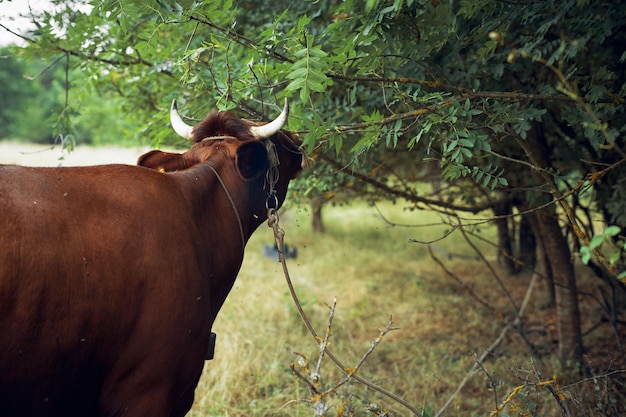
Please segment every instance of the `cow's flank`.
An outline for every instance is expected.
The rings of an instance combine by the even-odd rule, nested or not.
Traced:
[[[243,257],[243,247],[255,229],[267,218],[268,192],[283,203],[289,182],[300,171],[303,159],[296,136],[282,130],[286,109],[277,120],[261,127],[228,113],[211,113],[196,127],[181,126],[194,145],[182,155],[153,151],[139,158],[138,166],[120,165],[62,168],[34,168],[0,165],[0,416],[183,416],[190,409],[209,345],[211,326],[237,276]]]

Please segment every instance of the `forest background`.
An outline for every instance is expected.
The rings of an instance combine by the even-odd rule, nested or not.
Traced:
[[[446,230],[442,237],[455,237],[471,246],[474,238],[480,240],[480,228],[493,228],[495,264],[477,247],[486,268],[511,279],[490,284],[506,303],[496,309],[501,328],[518,334],[527,357],[549,362],[552,373],[568,383],[602,377],[607,409],[618,414],[624,407],[626,273],[624,269],[626,213],[626,160],[624,100],[626,96],[626,7],[620,2],[590,1],[419,0],[223,1],[52,1],[50,10],[30,9],[31,30],[24,32],[3,20],[0,30],[18,34],[23,44],[2,48],[0,64],[0,137],[58,144],[69,153],[76,144],[139,144],[185,146],[172,140],[167,113],[173,98],[191,123],[211,109],[233,110],[250,119],[265,120],[277,113],[285,97],[290,103],[289,129],[298,131],[305,150],[316,160],[316,166],[293,184],[291,200],[310,207],[314,232],[324,232],[323,209],[333,204],[395,202],[414,214],[414,224],[433,213]],[[546,300],[540,321],[555,324],[546,346],[532,340],[524,319],[526,289],[533,287]],[[475,297],[469,308],[492,307],[473,292],[479,283],[467,278],[459,285]],[[554,398],[562,414],[578,409],[590,414],[599,405],[567,406],[556,390]],[[417,239],[411,243],[436,245],[435,239]],[[459,277],[442,263],[446,275]],[[0,9],[14,2],[3,0]]]

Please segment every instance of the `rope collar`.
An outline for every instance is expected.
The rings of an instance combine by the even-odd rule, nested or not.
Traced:
[[[238,223],[240,234],[242,246],[242,251],[245,247],[245,238],[242,224],[240,216],[235,203],[233,199],[224,182],[218,172],[209,164],[206,165],[213,171],[215,175],[222,187],[229,201],[236,216]]]
[[[279,178],[278,166],[280,163],[274,143],[268,139],[265,143],[268,156],[269,166],[265,176],[265,181],[264,188],[269,188],[266,203],[266,209],[270,209],[277,210],[279,203],[276,194],[275,186]],[[209,164],[208,165],[215,175],[224,191],[236,215],[238,223],[242,244],[242,248],[245,248],[245,238],[241,219],[235,203],[223,180],[217,171]],[[213,136],[202,139],[201,142],[208,141],[230,139],[238,139],[229,135],[224,135],[220,136]]]
[[[204,138],[200,141],[200,142],[216,140],[233,139],[237,140],[237,138],[233,136],[229,135],[224,135],[222,136],[212,136]]]

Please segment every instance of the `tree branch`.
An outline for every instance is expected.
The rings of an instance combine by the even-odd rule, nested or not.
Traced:
[[[257,50],[261,49],[260,45],[252,39],[233,30],[226,28],[215,23],[210,20],[197,16],[191,15],[190,20],[198,22],[217,30],[225,35],[235,42],[245,47],[249,47]],[[294,61],[286,56],[275,51],[274,50],[264,49],[268,54],[284,62],[294,63]]]
[[[488,202],[480,204],[475,204],[471,206],[464,206],[433,199],[421,197],[415,194],[393,188],[369,176],[353,170],[350,174],[361,181],[371,185],[377,189],[394,196],[402,198],[413,203],[421,203],[432,207],[436,207],[448,210],[466,212],[474,214],[491,208],[494,204],[493,202]],[[325,161],[335,169],[345,171],[346,166],[340,163],[326,154],[318,150],[315,154],[315,156]]]

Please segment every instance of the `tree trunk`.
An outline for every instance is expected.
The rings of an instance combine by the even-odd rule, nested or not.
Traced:
[[[519,246],[518,257],[526,269],[534,269],[537,260],[536,256],[537,252],[537,244],[533,230],[531,226],[529,216],[527,215],[523,215],[520,220],[518,231],[518,238]]]
[[[325,229],[323,222],[322,215],[322,208],[326,200],[322,197],[316,197],[311,200],[312,222],[312,231],[315,233],[324,233]]]
[[[582,358],[583,348],[577,288],[574,265],[567,241],[561,229],[555,204],[537,211],[537,238],[541,239],[545,257],[548,261],[554,282],[555,299],[557,319],[557,329],[559,341],[559,358],[562,365],[565,369],[579,371],[583,363]],[[539,184],[545,184],[552,193],[552,200],[558,196],[558,188],[552,177],[546,174],[546,170],[552,168],[552,158],[543,127],[540,123],[534,123],[532,129],[527,132],[526,140],[518,140],[518,144],[523,148],[531,164],[535,167],[532,172]],[[526,202],[530,206],[537,207],[541,199],[540,195],[532,205]]]
[[[497,230],[498,253],[497,257],[499,265],[503,268],[508,275],[512,275],[518,272],[514,258],[512,239],[511,233],[508,226],[509,226],[508,216],[512,213],[512,206],[510,202],[506,201],[494,205],[493,208],[494,215],[503,217],[496,220],[495,223]]]
[[[574,266],[571,260],[571,253],[557,220],[547,209],[538,214],[538,220],[545,252],[554,280],[554,284],[557,319],[557,328],[559,340],[559,358],[563,366],[570,369],[578,369],[582,363],[583,348],[577,290]]]
[[[541,301],[550,306],[556,306],[556,299],[554,281],[549,260],[546,254],[547,253],[541,232],[541,227],[536,213],[531,213],[525,216],[529,225],[533,232],[534,239],[536,244],[536,250],[534,270],[542,278],[546,288],[547,298]]]

